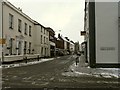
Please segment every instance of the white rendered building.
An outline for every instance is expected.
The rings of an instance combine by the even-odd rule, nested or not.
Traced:
[[[45,31],[45,27],[40,25],[35,25],[38,23],[35,21],[25,14],[24,14],[20,8],[17,8],[9,2],[7,1],[1,1],[0,4],[0,38],[0,51],[4,51],[2,52],[4,53],[0,52],[0,56],[3,62],[6,61],[6,62],[18,60],[22,60],[24,57],[31,58],[37,58],[39,54],[40,58],[42,56],[49,56],[49,42],[48,44],[49,37],[49,33],[46,29]],[[43,47],[43,52],[41,52],[41,48]],[[44,44],[41,44],[41,42],[44,42]],[[41,28],[42,30],[44,32],[41,32]],[[41,35],[43,36],[41,40]],[[39,46],[36,46],[37,45]]]
[[[102,1],[97,2],[97,0],[92,0],[92,2],[88,0],[86,0],[85,9],[85,36],[86,48],[87,56],[86,56],[91,67],[120,67],[120,39],[120,28],[119,24],[120,18],[120,2],[117,2],[120,0],[110,2],[106,1],[100,2]]]
[[[37,55],[39,52],[40,56],[41,57],[49,57],[50,55],[50,49],[49,36],[49,31],[46,29],[47,28],[42,25],[38,23],[36,23],[35,26],[35,30],[36,30],[34,34],[34,42],[35,46],[34,44],[35,52]]]

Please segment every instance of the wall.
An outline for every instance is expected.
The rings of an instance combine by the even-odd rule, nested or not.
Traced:
[[[95,22],[96,30],[96,63],[118,63],[118,3],[116,2],[96,2],[95,5],[95,16],[96,16],[95,21],[96,23]]]
[[[34,32],[35,30],[34,35],[34,45],[35,53],[40,54],[41,57],[41,26],[39,25],[35,25],[34,29],[35,28]]]
[[[34,28],[34,22],[33,24],[32,20],[30,20],[24,17],[19,13],[15,10],[8,6],[9,5],[4,4],[3,9],[3,17],[4,15],[3,20],[3,29],[4,33],[3,31],[4,38],[6,39],[6,44],[4,46],[4,51],[5,53],[3,54],[8,54],[8,50],[6,49],[8,45],[9,39],[9,38],[13,38],[14,39],[13,44],[14,48],[13,46],[13,54],[16,54],[17,52],[16,47],[17,43],[15,42],[20,41],[22,42],[22,55],[23,53],[24,45],[24,41],[27,41],[27,51],[28,49],[28,43],[31,42],[31,46],[33,49],[33,36],[34,30],[33,32]],[[11,28],[10,30],[9,25],[9,13],[13,15],[14,19],[12,20],[14,20],[13,25],[14,25],[12,30]],[[22,22],[22,27],[21,32],[22,33],[18,32],[18,20],[19,18]],[[24,34],[24,23],[27,23],[28,26],[27,29],[28,27],[27,31],[27,35]],[[29,24],[32,28],[31,29],[31,36],[32,34],[31,38],[29,35],[29,31],[28,33],[29,29]],[[19,36],[22,35],[24,38],[21,40],[16,37]]]

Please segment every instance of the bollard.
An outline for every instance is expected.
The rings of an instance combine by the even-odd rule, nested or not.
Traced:
[[[24,58],[25,62],[26,64],[27,62],[27,57]]]

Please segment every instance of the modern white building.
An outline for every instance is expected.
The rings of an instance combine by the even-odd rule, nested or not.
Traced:
[[[38,57],[38,54],[40,57],[45,56],[49,56],[49,33],[45,28],[45,27],[41,25],[36,25],[39,24],[24,13],[22,11],[20,8],[17,8],[9,2],[5,0],[4,1],[0,1],[0,35],[0,51],[4,50],[3,51],[3,52],[4,53],[0,52],[0,56],[3,62],[6,61],[6,62],[9,61],[21,60],[25,57],[30,58],[34,58]],[[3,58],[1,57],[4,56]],[[41,43],[42,42],[44,43]]]
[[[85,7],[85,31],[81,33],[85,33],[85,40],[87,48],[86,50],[87,54],[87,58],[89,63],[91,67],[120,67],[120,41],[120,32],[119,28],[120,14],[120,3],[118,1],[114,2],[115,1],[111,2],[106,1],[102,2],[97,2],[97,0],[93,0],[91,3],[89,0],[86,0]]]

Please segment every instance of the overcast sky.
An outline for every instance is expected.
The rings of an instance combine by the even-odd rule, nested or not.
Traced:
[[[80,30],[83,30],[84,28],[84,0],[7,0],[9,1],[14,5],[17,7],[23,8],[22,9],[22,11],[33,19],[40,23],[41,24],[46,27],[51,27],[56,33],[60,33],[59,32],[64,36],[67,37],[75,42],[78,41],[81,43],[83,41],[84,37],[82,36],[80,36]],[[60,31],[61,29],[61,32]]]

